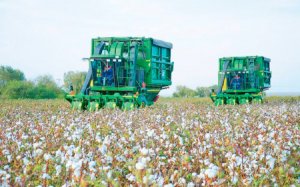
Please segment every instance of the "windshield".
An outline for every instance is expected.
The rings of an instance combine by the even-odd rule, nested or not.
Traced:
[[[246,74],[235,72],[228,72],[226,77],[227,79],[227,87],[230,89],[238,90],[245,89],[245,85],[244,82],[245,84],[244,78],[245,80],[244,75]]]

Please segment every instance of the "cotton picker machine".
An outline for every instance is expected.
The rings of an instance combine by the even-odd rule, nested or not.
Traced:
[[[216,106],[225,104],[229,104],[233,105],[237,104],[256,103],[262,103],[263,99],[265,95],[264,91],[270,88],[271,82],[270,59],[262,56],[248,56],[244,57],[227,57],[219,59],[219,74],[218,78],[219,82],[217,91],[213,90],[210,96],[212,100]]]
[[[89,61],[89,69],[80,93],[73,95],[71,91],[65,98],[70,102],[73,109],[77,109],[94,111],[104,107],[107,108],[119,108],[125,110],[130,110],[136,108],[152,105],[158,98],[158,95],[161,90],[167,88],[172,84],[171,79],[174,64],[171,60],[171,54],[172,44],[167,42],[151,38],[135,37],[101,37],[92,39],[91,51],[91,57],[86,59]]]

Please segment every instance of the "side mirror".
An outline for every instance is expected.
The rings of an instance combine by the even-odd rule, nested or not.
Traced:
[[[91,59],[90,58],[82,58],[82,61],[86,61]]]

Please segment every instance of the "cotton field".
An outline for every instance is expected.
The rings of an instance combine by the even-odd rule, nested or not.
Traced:
[[[261,105],[224,106],[216,107],[209,101],[207,102],[200,99],[168,100],[163,100],[151,107],[132,111],[110,110],[105,109],[97,112],[91,112],[71,111],[67,102],[61,100],[49,101],[32,101],[28,100],[14,101],[0,101],[0,186],[140,186],[186,186],[190,187],[197,186],[296,186],[300,185],[300,99],[290,100],[273,100]]]

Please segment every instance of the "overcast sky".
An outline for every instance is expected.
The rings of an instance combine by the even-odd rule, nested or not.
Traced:
[[[271,92],[300,92],[300,1],[296,0],[211,0],[207,1],[195,0],[87,0],[0,0],[0,65],[9,65],[23,71],[28,79],[33,79],[39,75],[50,74],[58,81],[62,82],[64,72],[71,71],[87,71],[88,67],[87,62],[80,60],[90,55],[90,43],[92,37],[115,36],[139,36],[152,37],[173,43],[172,59],[175,63],[175,68],[173,74],[173,84],[169,91],[164,91],[162,95],[167,95],[174,91],[176,85],[185,85],[192,88],[199,86],[209,86],[217,83],[218,57],[230,56],[261,55],[271,58],[272,82]]]

